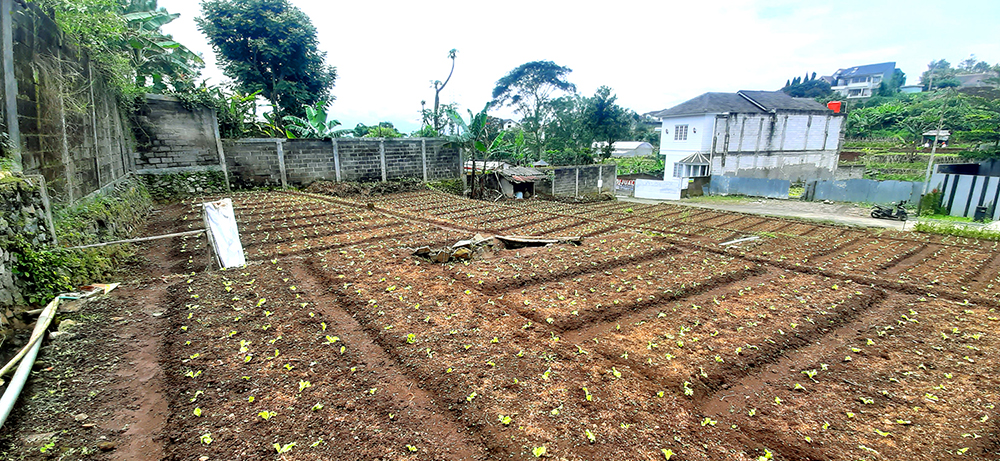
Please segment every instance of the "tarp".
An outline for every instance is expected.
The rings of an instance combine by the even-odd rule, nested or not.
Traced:
[[[231,199],[227,198],[214,202],[203,203],[205,224],[210,242],[220,266],[224,268],[240,267],[246,264],[244,252],[241,244],[233,207]]]

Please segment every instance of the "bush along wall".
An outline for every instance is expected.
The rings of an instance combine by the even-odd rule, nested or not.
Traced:
[[[74,205],[54,210],[54,220],[48,220],[46,212],[47,200],[41,180],[34,181],[30,178],[9,177],[0,182],[0,199],[3,205],[0,211],[0,271],[0,312],[5,322],[18,307],[43,305],[59,293],[87,283],[113,281],[118,268],[123,267],[133,255],[130,247],[121,245],[82,250],[67,250],[62,247],[116,240],[135,236],[152,206],[152,200],[142,181],[135,177],[128,177],[109,189],[98,192],[79,201]],[[58,238],[60,246],[54,245],[53,234]]]
[[[142,177],[150,195],[157,201],[168,201],[172,199],[199,195],[226,192],[226,185],[224,173],[220,171],[200,171],[195,172],[160,174],[144,174]]]

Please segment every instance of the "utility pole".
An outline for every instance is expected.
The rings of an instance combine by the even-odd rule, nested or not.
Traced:
[[[940,113],[938,126],[933,139],[932,149],[925,175],[923,191],[921,195],[921,199],[918,205],[918,211],[917,216],[920,216],[924,196],[928,193],[928,189],[930,184],[930,180],[939,136],[943,127],[943,121],[945,109],[948,101],[946,93],[946,99],[943,101]]]

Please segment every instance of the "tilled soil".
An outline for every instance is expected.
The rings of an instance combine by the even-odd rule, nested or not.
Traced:
[[[41,366],[0,440],[10,459],[539,459],[760,459],[811,460],[998,458],[996,402],[1000,379],[990,361],[997,352],[996,246],[991,242],[884,231],[871,231],[667,205],[606,202],[576,205],[533,201],[494,205],[431,192],[409,192],[355,200],[298,193],[254,192],[233,194],[248,266],[236,270],[208,271],[203,238],[189,237],[144,246],[149,262],[121,289],[82,307],[77,335],[48,342]],[[479,250],[471,260],[436,264],[410,254],[418,246],[444,247],[473,233],[585,236],[582,246]],[[193,201],[167,207],[151,219],[151,234],[200,228],[201,217]],[[758,240],[721,245],[751,235]]]

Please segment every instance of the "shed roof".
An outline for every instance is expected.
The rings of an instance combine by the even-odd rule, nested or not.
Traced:
[[[534,168],[513,166],[515,167],[509,167],[496,171],[502,176],[513,182],[521,183],[538,181],[546,178],[546,175],[542,172]]]

